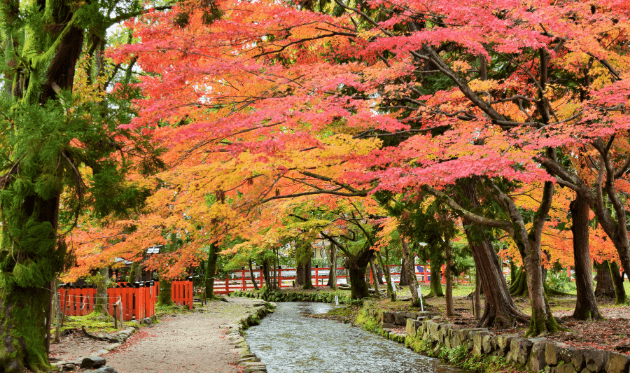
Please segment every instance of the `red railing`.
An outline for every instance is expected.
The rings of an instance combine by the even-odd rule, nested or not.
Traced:
[[[120,305],[121,309],[117,311],[123,315],[123,320],[128,321],[134,319],[139,320],[144,318],[153,316],[155,313],[155,304],[157,300],[158,288],[157,283],[152,282],[134,284],[124,283],[118,283],[117,287],[108,289],[106,299],[104,299],[104,304],[110,314],[114,315],[114,304],[120,300]],[[94,287],[85,287],[61,286],[59,289],[60,303],[61,309],[65,316],[82,316],[91,313],[94,309],[97,297],[97,289]]]
[[[174,303],[178,305],[188,305],[189,310],[193,308],[193,285],[192,281],[173,281],[171,287],[171,297]]]
[[[255,280],[260,289],[263,285],[263,273],[262,269],[253,270],[254,279],[252,280],[249,270],[244,269],[234,271],[225,279],[215,280],[214,289],[215,294],[229,294],[235,291],[254,289],[253,282]],[[275,271],[270,271],[270,277],[273,281],[276,271],[279,279],[279,288],[287,287],[291,287],[296,279],[295,274],[297,269],[291,268],[282,268]],[[329,276],[329,272],[330,268],[311,268],[311,279],[314,286],[318,287],[322,287],[326,286]],[[430,266],[417,265],[415,268],[415,273],[420,283],[429,283],[431,275]],[[400,283],[400,273],[395,270],[399,271],[401,266],[397,265],[390,265],[390,273],[394,283]],[[346,275],[341,273],[347,271],[345,268],[341,267],[337,269],[337,279],[343,282],[346,280]],[[455,279],[459,283],[469,283],[468,279],[463,275]],[[370,284],[374,281],[371,271],[368,269]],[[442,275],[442,283],[445,283],[444,275]],[[444,266],[442,266],[442,274],[444,272]]]

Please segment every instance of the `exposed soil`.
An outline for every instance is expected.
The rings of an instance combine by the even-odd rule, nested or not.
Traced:
[[[217,301],[208,303],[201,312],[193,312],[162,318],[158,324],[142,328],[133,335],[120,347],[103,356],[107,361],[107,366],[113,367],[120,373],[155,372],[188,372],[192,373],[211,372],[237,373],[241,370],[235,366],[237,355],[232,351],[233,347],[225,338],[225,333],[219,326],[234,322],[253,304],[253,300],[242,298],[227,298],[228,302]],[[60,343],[51,346],[51,357],[56,360],[71,361],[83,356],[93,355],[109,343],[86,338],[78,332],[62,337]]]

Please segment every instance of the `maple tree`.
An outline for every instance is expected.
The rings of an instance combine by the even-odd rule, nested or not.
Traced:
[[[630,271],[624,205],[616,188],[623,188],[626,168],[627,90],[625,47],[628,7],[623,1],[546,2],[486,1],[472,3],[461,1],[442,3],[406,1],[329,2],[298,4],[270,2],[242,3],[224,1],[179,8],[167,13],[154,12],[128,25],[142,42],[125,46],[109,53],[117,61],[134,60],[146,73],[139,86],[146,97],[138,103],[139,115],[128,128],[152,127],[153,140],[169,145],[167,187],[156,192],[153,223],[145,223],[136,236],[148,240],[164,234],[164,220],[172,231],[190,224],[216,225],[219,211],[193,201],[204,201],[208,194],[217,193],[240,202],[219,219],[225,227],[248,227],[247,212],[263,209],[260,204],[306,196],[363,197],[382,189],[397,193],[427,193],[440,199],[462,218],[483,283],[504,283],[489,236],[472,232],[480,225],[509,233],[524,263],[528,292],[532,302],[531,335],[557,329],[546,303],[543,284],[542,234],[559,185],[574,190],[584,198],[615,245],[623,267]],[[512,303],[506,285],[487,291],[488,300],[484,322],[524,320]],[[513,194],[520,186],[539,182],[543,198],[527,213],[519,207]],[[596,160],[583,174],[576,165],[594,155]],[[167,215],[161,201],[175,199]]]

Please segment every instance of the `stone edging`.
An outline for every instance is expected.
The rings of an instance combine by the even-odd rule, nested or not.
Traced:
[[[258,325],[263,317],[269,313],[274,312],[276,305],[275,303],[263,301],[253,302],[253,308],[247,312],[235,322],[222,327],[226,332],[227,339],[234,347],[233,352],[239,355],[238,365],[243,367],[243,373],[258,373],[267,372],[266,366],[260,360],[256,355],[251,352],[247,343],[243,335],[243,331],[254,325]]]
[[[112,340],[117,340],[117,342],[113,342],[103,348],[104,349],[99,350],[95,356],[87,356],[78,358],[72,361],[62,361],[51,363],[53,371],[72,371],[79,368],[86,368],[89,361],[94,360],[94,358],[103,359],[99,357],[119,347],[132,335],[140,328],[140,324],[145,324],[150,325],[153,323],[153,319],[147,317],[139,322],[134,320],[126,323],[131,324],[130,327],[121,330],[111,337]],[[102,366],[92,372],[103,372],[105,373],[116,372],[112,367]]]
[[[592,349],[579,349],[543,338],[523,338],[516,335],[495,334],[484,328],[471,329],[452,324],[438,322],[439,318],[407,312],[385,312],[372,307],[365,307],[365,311],[379,325],[380,333],[393,340],[404,342],[408,347],[415,342],[428,343],[436,351],[442,348],[463,348],[469,353],[476,355],[496,356],[504,359],[518,369],[524,369],[536,372],[543,371],[551,373],[586,373],[590,372],[621,373],[629,373],[630,365],[630,357],[615,352]],[[404,337],[397,335],[393,339],[384,328],[401,324],[404,318],[406,333]]]

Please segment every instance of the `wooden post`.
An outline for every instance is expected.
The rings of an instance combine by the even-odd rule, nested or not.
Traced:
[[[281,273],[282,269],[280,268],[278,268],[277,271],[277,277],[278,285],[278,289],[281,289],[282,287],[282,277]]]
[[[246,270],[242,270],[242,290],[245,291],[246,289],[245,271]]]
[[[114,302],[113,307],[114,325],[115,329],[118,329],[118,316],[117,318],[118,312],[118,304]]]

